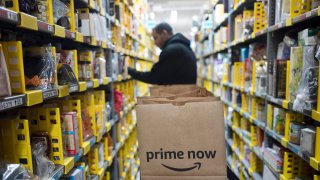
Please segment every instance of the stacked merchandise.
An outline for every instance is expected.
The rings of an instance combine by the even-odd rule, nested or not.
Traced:
[[[317,137],[320,133],[319,120],[319,98],[318,94],[319,72],[319,40],[320,36],[318,24],[319,1],[315,0],[305,1],[283,0],[250,2],[234,0],[223,1],[226,7],[223,12],[227,14],[226,22],[213,26],[215,33],[213,53],[199,58],[199,72],[201,80],[199,84],[205,87],[211,87],[207,82],[206,78],[209,68],[213,70],[212,86],[217,85],[221,87],[221,99],[225,105],[227,153],[228,164],[235,174],[241,179],[319,179],[320,154],[318,153],[320,146]],[[198,42],[197,50],[201,51],[203,43]],[[228,29],[226,35],[222,35],[226,26]],[[220,2],[212,6],[214,10]],[[228,41],[224,42],[226,36]]]
[[[1,82],[0,105],[0,129],[1,133],[0,138],[0,179],[128,179],[135,178],[139,167],[137,152],[135,101],[137,94],[144,95],[148,92],[147,84],[137,88],[137,83],[128,76],[127,67],[140,66],[140,70],[149,70],[155,58],[154,43],[149,32],[142,22],[146,22],[145,14],[148,10],[146,1],[132,2],[93,0],[89,2],[68,0],[44,0],[29,1],[25,0],[0,2],[0,12],[7,15],[0,19],[0,78]],[[122,34],[120,42],[114,41],[112,45],[111,39],[118,39],[118,34]],[[112,29],[120,29],[121,33],[117,34],[111,34]],[[121,11],[115,10],[120,7]]]

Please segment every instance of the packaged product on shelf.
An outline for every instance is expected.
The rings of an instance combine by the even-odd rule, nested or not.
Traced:
[[[289,87],[289,93],[290,93],[289,97],[289,101],[292,103],[293,103],[296,97],[298,88],[301,81],[302,71],[302,67],[303,63],[302,58],[303,60],[303,51],[302,47],[291,47],[290,60],[290,68]]]
[[[300,145],[300,149],[303,154],[305,154],[310,157],[314,157],[315,153],[315,148],[316,132],[314,128],[305,128],[301,130]]]
[[[94,78],[102,79],[102,78],[106,77],[106,62],[105,58],[101,55],[102,56],[97,56],[94,61]]]
[[[49,174],[50,176],[53,172],[55,168],[55,164],[51,161],[48,158],[46,154],[46,148],[43,143],[36,143],[32,148],[33,169],[35,175],[37,175],[41,180],[48,179],[49,179]]]
[[[53,55],[52,53],[52,49],[51,45],[45,45],[47,46],[39,47],[27,47],[23,49],[23,55],[24,53],[23,61],[24,65],[25,81],[27,89],[40,89],[44,90],[47,89],[51,89],[55,87],[56,68]]]
[[[78,165],[76,166],[71,170],[72,171],[67,174],[69,175],[64,175],[59,179],[64,180],[79,180],[86,179],[85,174],[85,167],[83,166]]]
[[[112,152],[114,148],[114,145],[112,137],[111,137],[110,133],[106,133],[108,134],[106,135],[108,139],[108,152]]]
[[[285,43],[286,42],[283,42],[279,43],[277,51],[277,59],[282,60],[289,60],[290,58],[290,46]]]
[[[54,23],[55,23],[61,26],[67,28],[65,29],[70,29],[70,21],[66,14],[68,14],[70,10],[68,6],[64,3],[66,1],[54,0],[53,1],[53,8]]]
[[[246,37],[251,36],[251,35],[253,31],[254,21],[253,10],[244,10],[243,13],[243,37]]]
[[[58,70],[57,76],[58,74],[58,85],[74,85],[78,84],[78,81],[74,72],[70,66],[71,65],[65,64],[63,64],[59,63],[58,65],[57,72]]]
[[[246,59],[244,63],[245,64],[244,67],[244,87],[246,88],[250,88],[252,83],[252,67],[253,65],[251,60],[250,59]]]
[[[282,0],[281,11],[281,21],[285,21],[286,19],[290,18],[290,0]]]
[[[276,24],[281,22],[281,16],[282,4],[282,0],[275,0],[275,24]]]
[[[92,116],[90,115],[89,108],[83,108],[81,111],[82,123],[83,135],[83,139],[86,140],[93,136],[93,129],[91,124]]]
[[[66,113],[61,113],[60,117],[61,121],[63,138],[63,142],[65,154],[68,156],[73,156],[77,154],[79,150],[79,145],[78,126],[77,113],[75,112],[68,112]]]
[[[317,59],[315,58],[316,46],[303,46],[303,60],[301,80],[297,90],[295,99],[293,102],[293,109],[298,111],[303,112],[303,110],[307,110],[311,111],[311,110],[316,108],[317,103],[318,81],[318,75],[319,63]]]
[[[257,120],[264,122],[266,122],[266,108],[265,101],[260,99],[257,99],[256,106]]]
[[[298,41],[300,46],[313,46],[318,44],[320,39],[320,28],[318,27],[314,28],[308,28],[303,30],[298,33]]]
[[[319,7],[320,5],[320,0],[311,0],[311,9],[315,9]]]
[[[11,93],[11,88],[9,76],[7,65],[5,59],[4,53],[2,47],[1,43],[0,46],[0,97],[5,96],[11,96],[12,92]]]
[[[116,112],[117,113],[119,118],[121,118],[120,115],[120,113],[123,107],[124,96],[123,93],[117,90],[114,90],[114,108]]]
[[[269,168],[267,165],[264,165],[263,172],[263,180],[278,180],[278,179],[274,174]]]
[[[273,118],[273,131],[276,133],[280,135],[283,135],[284,134],[285,126],[285,110],[281,108],[274,107]]]
[[[235,25],[234,31],[235,29],[234,35],[235,33],[235,40],[237,40],[241,38],[242,36],[243,38],[243,18],[242,14],[240,14],[236,16],[234,22],[235,20],[235,24],[234,27]]]
[[[85,36],[93,36],[94,38],[95,34],[94,19],[94,17],[92,13],[88,13],[85,11],[80,10],[79,13],[79,31],[81,33]]]
[[[275,63],[276,71],[276,87],[275,96],[276,98],[280,98],[284,99],[285,98],[286,90],[286,85],[287,61],[283,60],[279,60],[277,59]]]
[[[267,87],[267,62],[263,61],[261,61],[256,63],[256,90],[257,92],[262,94],[266,93]]]
[[[31,140],[30,138],[31,144],[32,148],[33,147],[37,144],[42,144],[42,146],[41,147],[47,157],[50,157],[50,150],[51,148],[50,143],[51,145],[50,140],[48,132],[36,132],[31,134]]]
[[[38,179],[38,177],[30,173],[23,165],[19,164],[8,164],[1,162],[0,165],[0,179],[3,180],[8,180],[25,179]]]
[[[299,145],[300,143],[300,139],[301,131],[305,126],[299,123],[291,122],[290,125],[289,137],[289,141],[292,143],[297,144]]]
[[[266,147],[264,151],[263,155],[264,153],[264,158],[267,163],[271,165],[272,168],[278,172],[282,172],[283,168],[283,155],[279,154],[278,154],[277,150],[275,150],[271,148],[267,147],[267,149]]]

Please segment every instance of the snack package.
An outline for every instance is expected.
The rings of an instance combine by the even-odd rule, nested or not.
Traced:
[[[59,25],[64,27],[68,29],[70,28],[70,23],[68,19],[65,19],[67,14],[70,10],[69,10],[68,6],[59,0],[53,0],[53,10],[54,22],[57,23],[58,23],[59,20]],[[64,19],[61,19],[62,18]]]

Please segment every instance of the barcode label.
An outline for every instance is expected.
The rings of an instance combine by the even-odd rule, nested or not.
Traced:
[[[19,106],[23,104],[23,100],[22,98],[18,98],[16,99],[3,102],[0,102],[0,110],[10,109],[8,108],[10,108]]]
[[[69,91],[72,92],[74,92],[78,90],[78,86],[73,86],[71,87],[70,87]]]
[[[310,10],[309,12],[306,13],[306,17],[308,18],[309,16],[310,18],[312,14]]]
[[[58,96],[58,94],[56,90],[51,90],[53,91],[43,92],[43,99],[47,99],[53,97]]]
[[[18,21],[18,17],[16,13],[8,12],[7,15],[8,15],[8,19],[14,21]]]
[[[49,25],[48,27],[48,31],[53,32],[54,30],[53,31],[53,26]]]

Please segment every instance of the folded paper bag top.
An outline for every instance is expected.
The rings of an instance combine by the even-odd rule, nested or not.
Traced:
[[[211,97],[187,97],[165,98],[146,97],[138,99],[140,102],[137,107],[138,127],[139,153],[141,164],[141,174],[142,180],[151,180],[160,179],[164,180],[183,179],[188,179],[192,180],[201,179],[226,179],[226,164],[224,130],[223,109],[223,104],[217,98]]]
[[[150,95],[153,96],[158,96],[163,93],[167,93],[172,95],[173,94],[178,94],[182,92],[186,92],[198,89],[199,88],[195,85],[163,85],[159,86],[154,86],[150,87]]]

